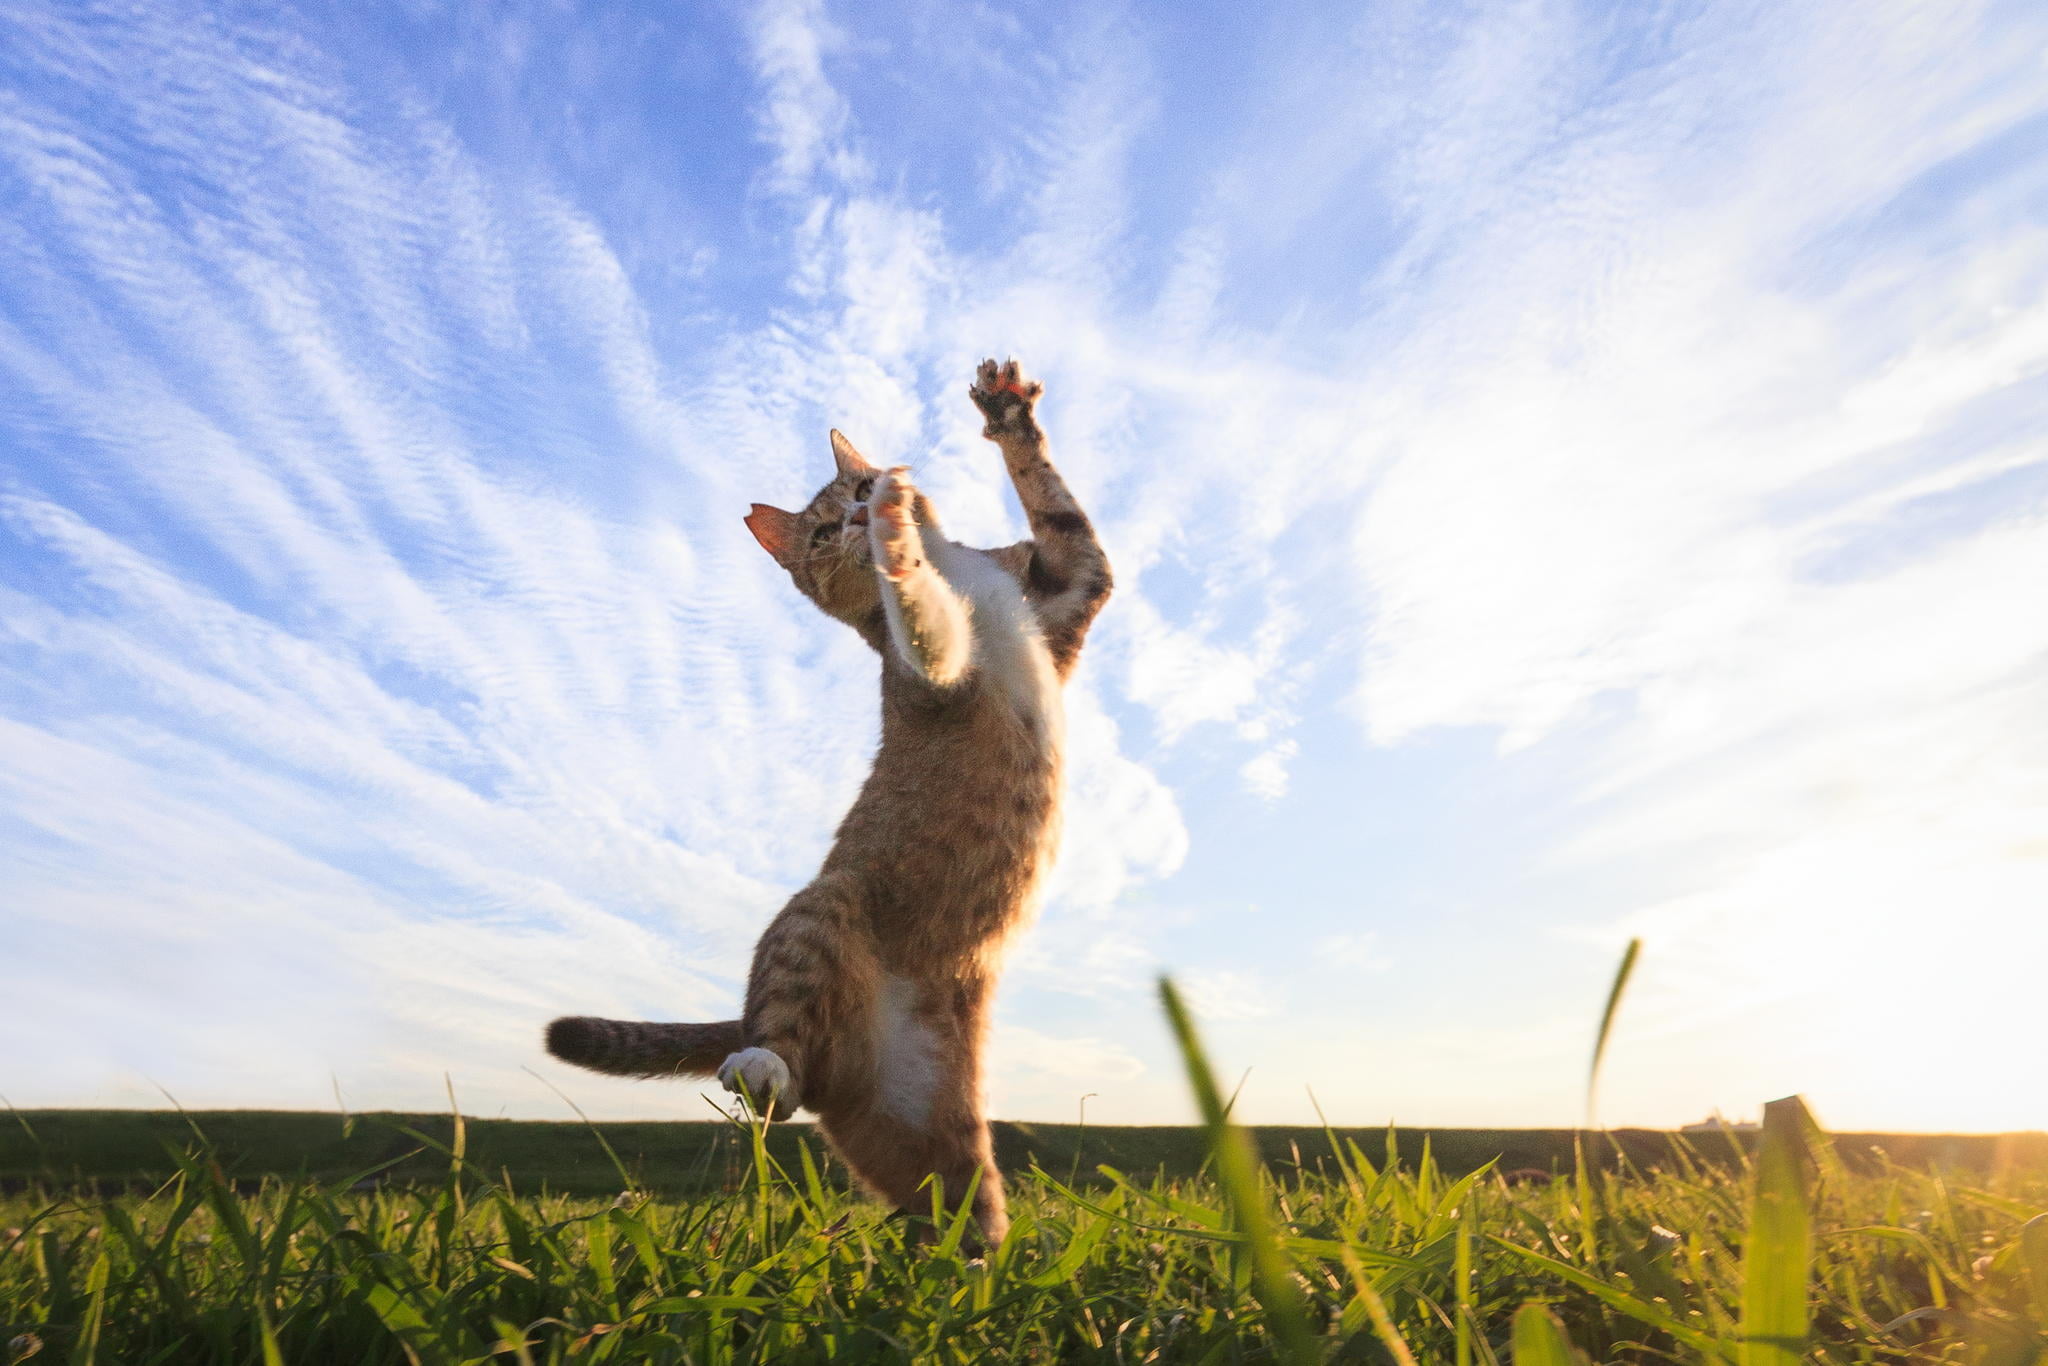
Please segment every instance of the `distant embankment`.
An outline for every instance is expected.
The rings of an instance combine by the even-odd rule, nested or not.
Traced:
[[[382,1167],[381,1179],[402,1181],[445,1173],[452,1126],[448,1114],[365,1114],[351,1119],[327,1112],[46,1110],[0,1114],[0,1190],[34,1185],[125,1189],[161,1183],[200,1138],[231,1180],[252,1185],[266,1176],[309,1175],[334,1182]],[[1037,1164],[1062,1179],[1075,1172],[1085,1181],[1102,1164],[1130,1174],[1191,1174],[1203,1159],[1201,1131],[1177,1126],[1086,1126],[1003,1122],[996,1125],[999,1159],[1012,1172]],[[480,1176],[505,1179],[520,1191],[613,1192],[622,1181],[596,1134],[583,1123],[466,1118],[466,1162]],[[636,1189],[685,1194],[741,1181],[751,1156],[741,1131],[717,1122],[636,1122],[597,1124]],[[1426,1146],[1443,1169],[1460,1174],[1497,1159],[1504,1173],[1567,1171],[1574,1161],[1572,1130],[1402,1129],[1392,1131],[1403,1162],[1417,1162]],[[1842,1134],[1835,1139],[1843,1158],[1986,1173],[2010,1166],[2048,1167],[2048,1134],[1998,1136]],[[1617,1149],[1639,1167],[1666,1166],[1681,1143],[1697,1161],[1728,1162],[1751,1135],[1620,1130],[1587,1136],[1588,1154],[1610,1163]],[[1328,1161],[1329,1137],[1318,1127],[1260,1127],[1252,1131],[1266,1161],[1278,1168]],[[794,1173],[797,1144],[814,1141],[806,1124],[777,1124],[770,1129],[768,1150]],[[1376,1165],[1385,1158],[1388,1130],[1341,1129],[1336,1137],[1357,1144]]]

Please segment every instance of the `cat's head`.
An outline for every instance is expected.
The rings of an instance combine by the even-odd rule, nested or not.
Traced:
[[[836,429],[830,434],[836,473],[799,513],[756,503],[744,521],[762,547],[789,573],[796,586],[830,616],[861,629],[881,605],[867,530],[867,499],[881,470],[866,461]]]

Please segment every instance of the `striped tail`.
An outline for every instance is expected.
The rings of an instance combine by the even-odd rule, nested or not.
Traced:
[[[599,1072],[631,1077],[704,1076],[714,1075],[727,1057],[743,1047],[741,1021],[733,1020],[705,1023],[671,1023],[624,1021],[587,1017],[563,1017],[550,1022],[546,1032],[546,1050],[557,1059]]]

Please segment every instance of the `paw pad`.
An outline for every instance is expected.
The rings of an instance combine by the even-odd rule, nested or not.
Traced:
[[[970,395],[988,420],[985,434],[993,435],[1000,431],[1022,430],[1031,424],[1031,408],[1042,392],[1042,386],[1024,374],[1015,359],[1000,364],[989,358],[978,367],[975,382],[970,387]]]

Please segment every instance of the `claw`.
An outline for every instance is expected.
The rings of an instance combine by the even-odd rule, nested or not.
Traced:
[[[1005,392],[1012,393],[1028,401],[1036,397],[1039,387],[1024,378],[1020,363],[1012,358],[999,365],[990,357],[979,364],[977,371],[977,382],[970,386],[970,395],[984,398]]]

